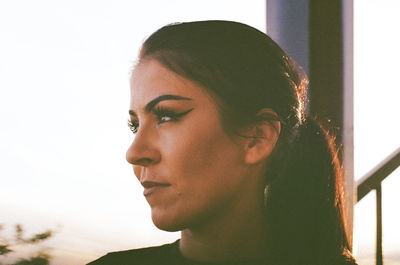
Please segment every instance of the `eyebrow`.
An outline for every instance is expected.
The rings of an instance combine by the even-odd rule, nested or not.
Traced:
[[[167,100],[193,100],[190,98],[184,97],[176,95],[166,94],[167,95],[162,95],[157,97],[152,100],[145,106],[145,110],[146,112],[150,112],[159,102]],[[129,114],[133,116],[137,116],[135,112],[133,110],[129,110]]]

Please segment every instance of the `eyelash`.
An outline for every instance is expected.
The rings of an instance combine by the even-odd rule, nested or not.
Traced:
[[[128,119],[128,126],[132,133],[135,133],[133,134],[137,133],[138,128],[139,124],[137,121],[132,121]]]
[[[171,110],[159,106],[154,109],[153,109],[152,113],[157,117],[157,124],[160,124],[173,121],[177,121],[182,117],[194,109],[189,109],[189,110],[179,113],[177,113]],[[139,121],[134,121],[128,120],[128,126],[133,133],[137,133],[139,125]],[[170,119],[164,120],[162,119],[166,117]]]

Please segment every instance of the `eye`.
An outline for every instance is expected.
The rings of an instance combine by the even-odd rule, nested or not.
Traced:
[[[138,121],[132,121],[128,119],[128,126],[129,128],[134,134],[137,133],[139,125]]]
[[[160,124],[171,121],[176,120],[176,113],[170,110],[166,109],[162,107],[158,107],[154,109],[153,112],[157,119],[157,123]]]
[[[153,112],[155,115],[157,119],[157,123],[160,124],[168,122],[177,121],[182,117],[194,109],[192,109],[179,113],[177,113],[174,111],[161,107],[157,107],[157,108],[153,110]]]
[[[171,121],[173,120],[171,116],[165,115],[164,116],[158,117],[158,123],[162,123]]]

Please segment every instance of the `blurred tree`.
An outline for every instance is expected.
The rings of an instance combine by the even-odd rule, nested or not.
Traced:
[[[45,231],[46,232],[36,234],[30,237],[24,238],[24,230],[22,225],[18,224],[15,227],[15,236],[13,240],[8,240],[0,235],[0,258],[2,255],[6,255],[12,252],[15,252],[15,248],[20,246],[32,244],[36,244],[40,243],[45,240],[50,238],[53,234],[53,231],[49,230]],[[40,252],[32,257],[25,259],[19,259],[16,263],[8,264],[9,265],[48,265],[50,261],[51,256],[44,252]],[[4,225],[0,224],[0,231],[4,229]],[[0,263],[0,265],[4,265],[6,264]]]

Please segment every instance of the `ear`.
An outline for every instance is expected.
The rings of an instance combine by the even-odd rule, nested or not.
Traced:
[[[269,109],[262,109],[257,115],[257,120],[256,124],[252,125],[250,129],[250,136],[246,142],[246,147],[245,162],[248,164],[256,164],[265,160],[269,156],[273,149],[279,137],[281,127],[280,126],[280,121],[278,120],[278,116],[273,110]]]

